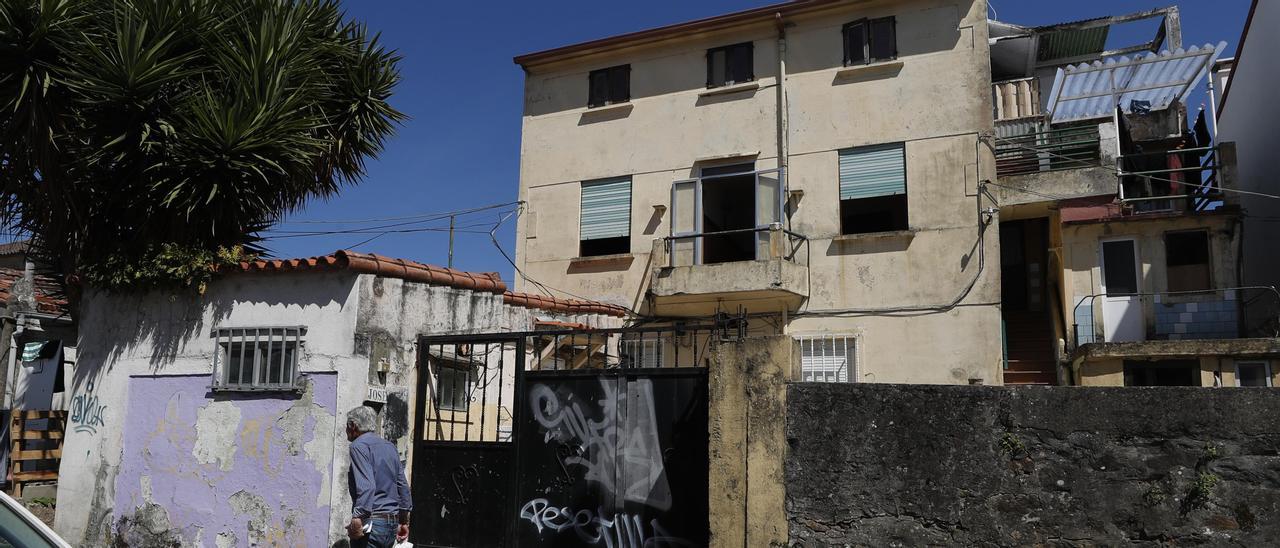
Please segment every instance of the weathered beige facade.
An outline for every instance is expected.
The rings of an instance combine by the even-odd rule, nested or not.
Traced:
[[[831,334],[853,337],[857,350],[856,381],[950,383],[1001,383],[998,246],[990,200],[981,182],[995,178],[991,149],[979,136],[992,130],[986,2],[927,0],[906,2],[809,2],[693,28],[677,35],[654,33],[519,58],[526,71],[520,197],[527,204],[518,226],[517,262],[528,277],[565,292],[624,305],[646,316],[707,317],[719,312],[750,314],[752,333]],[[758,260],[674,266],[662,239],[672,234],[672,182],[699,177],[703,168],[753,161],[757,172],[784,167],[787,214]],[[904,144],[908,229],[846,235],[841,230],[839,155],[842,149],[888,143]],[[630,224],[628,252],[599,257],[579,257],[579,206],[583,181],[630,176]],[[843,65],[842,26],[855,20],[892,16],[896,22],[896,58],[863,65]],[[753,76],[751,82],[708,88],[707,49],[749,41],[753,46]],[[630,101],[588,109],[589,72],[620,64],[630,64]]]

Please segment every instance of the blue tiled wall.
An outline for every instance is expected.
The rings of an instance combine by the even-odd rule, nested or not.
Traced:
[[[1076,344],[1081,345],[1095,342],[1095,329],[1093,321],[1093,308],[1090,300],[1086,299],[1084,303],[1075,308],[1075,321],[1077,332],[1077,337]]]
[[[1225,297],[1213,301],[1168,303],[1156,301],[1155,305],[1156,321],[1156,338],[1172,340],[1230,338],[1238,338],[1238,304],[1234,291],[1227,291]]]

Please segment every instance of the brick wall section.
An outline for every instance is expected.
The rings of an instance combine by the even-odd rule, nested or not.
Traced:
[[[786,506],[791,544],[801,546],[858,545],[1037,545],[1060,546],[1135,544],[1280,545],[1280,398],[1270,389],[1008,387],[796,383],[787,388]]]

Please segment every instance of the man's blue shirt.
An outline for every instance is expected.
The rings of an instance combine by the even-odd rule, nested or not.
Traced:
[[[372,433],[364,433],[350,444],[350,464],[349,482],[353,503],[352,517],[366,519],[372,514],[396,514],[401,511],[412,511],[412,500],[396,446]]]

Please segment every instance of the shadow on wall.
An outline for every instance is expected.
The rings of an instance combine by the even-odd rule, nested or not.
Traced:
[[[79,393],[92,386],[104,367],[109,368],[127,355],[144,352],[148,355],[150,373],[161,374],[182,354],[188,341],[210,336],[212,329],[223,324],[235,307],[286,306],[300,310],[317,310],[332,303],[345,303],[353,290],[357,278],[352,275],[305,274],[301,276],[244,275],[222,278],[211,283],[205,294],[201,295],[195,289],[141,292],[89,292],[84,299],[77,364],[72,376],[72,391]],[[292,324],[306,324],[306,319],[299,318]],[[129,370],[126,374],[142,372]]]

